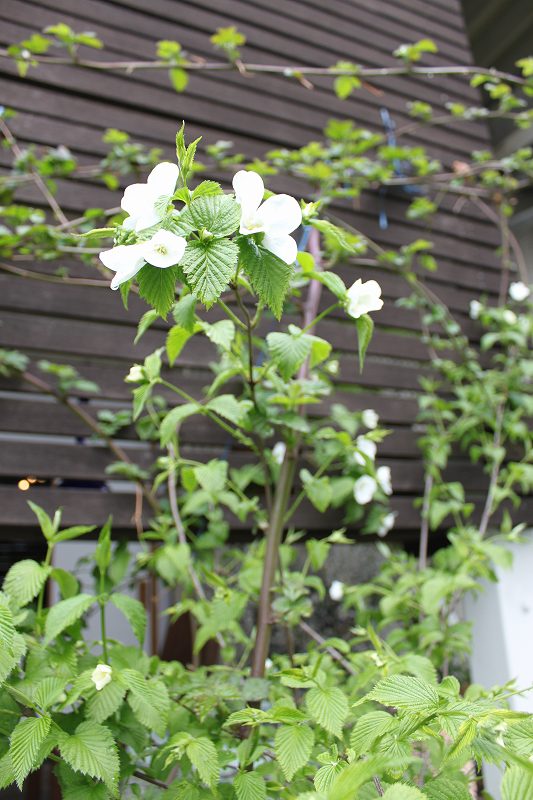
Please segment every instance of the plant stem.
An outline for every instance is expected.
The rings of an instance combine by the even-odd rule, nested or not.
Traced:
[[[427,473],[425,479],[423,503],[421,514],[421,523],[419,549],[419,554],[418,567],[420,571],[426,568],[427,564],[429,533],[429,520],[430,498],[433,485],[433,476]]]
[[[38,628],[40,632],[41,619],[43,610],[45,592],[47,581],[45,580],[39,594],[37,606],[36,617],[37,628]],[[54,546],[52,542],[48,542],[46,555],[44,560],[43,565],[46,568],[50,566]]]
[[[353,666],[342,655],[337,649],[331,646],[326,646],[326,652],[343,667],[348,674],[352,675],[356,675],[357,673]],[[311,638],[320,645],[324,645],[326,641],[323,637],[306,622],[302,620],[299,623],[300,629],[306,633]]]
[[[317,316],[313,319],[302,329],[302,333],[306,333],[314,328],[322,319],[328,315],[334,310],[340,306],[339,302],[336,302],[328,307]]]
[[[105,607],[106,603],[101,599],[99,600],[100,610],[100,619],[101,633],[103,657],[106,664],[109,664],[109,656],[107,642],[105,612]],[[103,571],[100,571],[100,596],[104,595],[105,591],[105,575]]]
[[[485,536],[493,510],[494,498],[501,466],[501,460],[495,457],[492,466],[486,500],[482,514],[479,529],[479,533],[481,537]],[[505,402],[503,399],[499,404],[497,409],[494,433],[493,442],[493,448],[496,450],[500,448],[501,444],[505,406]]]
[[[243,330],[246,330],[246,326],[236,315],[229,307],[225,302],[219,299],[217,304],[221,307],[229,318],[239,327]]]

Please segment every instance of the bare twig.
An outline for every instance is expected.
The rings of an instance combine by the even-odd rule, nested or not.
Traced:
[[[357,675],[356,671],[349,661],[343,657],[341,653],[335,648],[328,645],[325,649],[328,654],[343,667],[346,672],[351,675]],[[306,633],[311,638],[320,645],[324,645],[327,640],[306,622],[302,620],[299,624],[300,629]]]

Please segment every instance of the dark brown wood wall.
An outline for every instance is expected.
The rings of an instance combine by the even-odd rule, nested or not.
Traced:
[[[363,90],[344,104],[333,96],[329,79],[317,78],[313,92],[277,76],[246,78],[237,75],[193,74],[187,91],[179,96],[170,87],[166,75],[153,70],[136,76],[102,75],[68,67],[41,67],[21,81],[11,63],[0,61],[0,102],[18,111],[10,126],[21,142],[69,146],[82,163],[92,163],[105,152],[101,139],[104,129],[114,126],[173,157],[172,145],[177,126],[185,119],[189,136],[204,135],[203,144],[231,138],[237,151],[253,158],[276,146],[291,147],[319,138],[327,119],[348,117],[370,128],[381,131],[380,107],[387,107],[398,126],[409,121],[404,104],[414,97],[442,108],[447,101],[477,102],[477,93],[458,77],[418,81],[398,77],[381,84],[382,96]],[[189,3],[176,0],[48,0],[44,2],[2,0],[0,7],[1,45],[21,40],[36,29],[63,20],[76,30],[94,30],[106,44],[106,55],[117,59],[152,58],[158,39],[176,39],[191,53],[210,57],[209,35],[219,26],[234,24],[247,35],[246,61],[329,65],[343,58],[371,66],[393,64],[391,52],[399,44],[430,35],[440,47],[433,64],[471,62],[458,0],[283,0],[198,0]],[[30,497],[50,510],[61,504],[67,523],[99,523],[112,511],[118,528],[130,528],[134,496],[126,491],[109,491],[104,470],[112,458],[105,448],[91,443],[82,423],[72,414],[19,381],[0,381],[0,537],[31,532],[32,516],[25,502]],[[26,281],[0,272],[0,347],[17,348],[37,358],[76,364],[83,376],[98,381],[103,399],[83,401],[93,414],[99,408],[128,406],[129,388],[122,382],[130,364],[161,344],[161,330],[150,330],[137,346],[133,344],[136,320],[145,308],[134,297],[129,312],[123,311],[118,295],[106,289],[73,287]],[[391,465],[395,494],[392,504],[400,513],[397,527],[406,533],[417,526],[413,500],[421,491],[422,469],[417,450],[414,424],[420,375],[427,369],[427,356],[419,337],[418,316],[393,304],[408,288],[388,270],[345,266],[344,279],[376,277],[384,286],[385,310],[375,315],[376,331],[362,376],[357,373],[353,324],[342,318],[322,323],[318,332],[330,337],[342,363],[335,400],[357,410],[373,406],[393,433],[379,448],[380,462]],[[450,197],[430,226],[405,221],[406,198],[400,193],[389,193],[385,200],[367,193],[357,208],[339,207],[338,214],[387,246],[396,247],[420,236],[434,240],[440,270],[426,279],[473,335],[467,315],[469,300],[480,293],[495,294],[498,288],[497,241],[495,230],[473,206],[462,206],[460,215]],[[476,124],[424,129],[410,137],[409,143],[423,145],[447,164],[489,144],[485,126]],[[88,207],[110,207],[120,199],[92,181],[59,181],[59,200],[69,215],[75,216]],[[211,350],[200,341],[185,348],[173,375],[193,393],[206,383]],[[220,432],[203,420],[184,430],[189,450],[211,457],[221,454],[226,443]],[[459,459],[452,469],[475,493],[481,480]],[[25,493],[17,489],[17,480],[31,474],[51,482]],[[152,458],[147,448],[135,446],[126,433],[124,444],[143,465]],[[327,529],[329,519],[308,513],[302,521],[314,528]],[[271,188],[300,190],[293,182],[274,177]],[[24,201],[42,202],[34,189],[19,193]],[[384,201],[389,227],[381,231],[378,218]],[[6,152],[0,153],[2,170],[9,160]]]

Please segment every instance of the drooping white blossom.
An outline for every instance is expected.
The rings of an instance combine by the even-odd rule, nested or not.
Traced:
[[[175,164],[168,162],[162,162],[155,167],[148,176],[146,183],[138,183],[127,186],[121,201],[121,208],[130,215],[124,220],[123,227],[129,230],[141,231],[154,225],[161,221],[165,212],[165,206],[173,195],[179,174],[179,167]]]
[[[503,319],[506,323],[510,325],[514,325],[517,321],[517,317],[515,313],[511,310],[506,308],[503,312]]]
[[[377,450],[376,443],[362,436],[357,437],[355,446],[359,452],[353,452],[353,460],[359,465],[364,466],[366,462],[364,456],[374,462]]]
[[[344,588],[345,584],[341,581],[335,579],[331,584],[329,590],[329,594],[330,598],[334,601],[339,602],[343,599],[344,595]]]
[[[267,657],[265,660],[265,670],[269,671],[268,670],[272,669],[273,665],[273,660]]]
[[[381,298],[381,288],[377,281],[370,280],[363,283],[359,278],[347,291],[347,298],[346,309],[348,314],[352,317],[356,319],[367,313],[380,310],[383,306],[383,301]]]
[[[372,409],[365,409],[362,413],[362,421],[363,425],[369,429],[375,429],[379,422],[379,417],[377,413]]]
[[[482,309],[482,304],[477,300],[471,300],[469,307],[469,315],[471,319],[476,320],[479,318],[480,313]]]
[[[528,286],[521,281],[517,282],[511,282],[509,289],[509,295],[511,299],[517,302],[522,302],[528,298],[530,294],[530,290]]]
[[[389,531],[393,528],[395,523],[396,513],[394,512],[390,512],[384,516],[381,521],[379,527],[376,534],[380,537],[386,536]]]
[[[168,231],[160,230],[150,240],[130,245],[121,245],[100,253],[100,259],[105,266],[116,273],[111,283],[111,288],[115,290],[123,283],[135,276],[146,263],[159,268],[166,268],[178,264],[183,256],[187,241],[182,237]]]
[[[377,482],[371,475],[363,475],[356,480],[355,482],[353,491],[356,502],[360,505],[366,505],[372,500],[378,488]]]
[[[247,235],[262,232],[264,236],[261,245],[286,263],[291,264],[296,260],[297,252],[297,245],[295,241],[290,235],[301,224],[302,214],[299,204],[293,197],[285,194],[273,195],[263,202],[264,184],[260,175],[252,171],[241,170],[233,177],[233,185],[236,201],[241,207],[240,233]]]
[[[376,470],[376,475],[377,481],[380,487],[385,494],[390,495],[392,494],[392,490],[391,473],[390,467],[386,466],[381,466]]]
[[[105,686],[111,682],[112,678],[112,670],[111,666],[104,664],[98,664],[92,673],[91,679],[95,686],[97,691],[101,691]]]
[[[275,462],[281,465],[284,459],[286,451],[286,446],[284,442],[277,442],[272,449],[272,456]]]

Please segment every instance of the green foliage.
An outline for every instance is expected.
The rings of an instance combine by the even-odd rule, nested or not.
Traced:
[[[189,242],[182,261],[181,266],[193,291],[208,308],[218,299],[227,286],[236,270],[238,258],[238,247],[231,241],[225,238],[219,239],[213,238]]]

